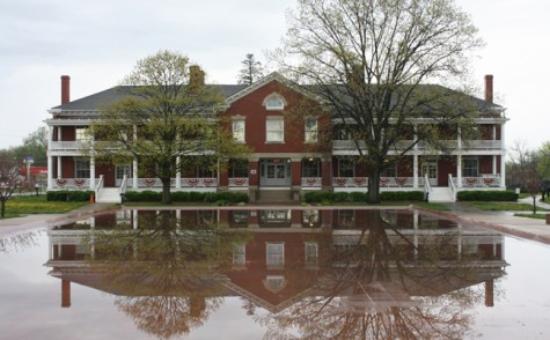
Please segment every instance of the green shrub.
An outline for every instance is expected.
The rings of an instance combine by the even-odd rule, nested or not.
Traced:
[[[173,202],[187,202],[198,203],[202,202],[213,203],[233,203],[248,202],[249,198],[247,193],[233,192],[206,193],[200,192],[172,192],[171,197]],[[146,191],[138,192],[134,191],[130,191],[125,194],[126,201],[131,202],[160,202],[162,199],[162,192]]]
[[[381,201],[424,201],[424,193],[421,191],[389,191],[387,192],[381,192],[380,197]]]
[[[519,195],[514,192],[510,191],[459,191],[456,198],[460,201],[517,201],[519,196]]]
[[[366,202],[368,197],[367,193],[361,192],[354,192],[350,193],[350,198],[352,202]]]
[[[80,202],[87,201],[90,199],[90,195],[94,192],[88,191],[48,191],[46,197],[47,201],[71,201]]]

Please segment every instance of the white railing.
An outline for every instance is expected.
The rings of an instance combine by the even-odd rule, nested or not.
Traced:
[[[332,181],[334,187],[367,187],[368,185],[368,178],[366,177],[334,177]]]
[[[352,140],[334,140],[333,139],[332,144],[334,150],[353,150],[357,149],[357,144]],[[364,141],[358,141],[359,145],[362,149],[366,149],[366,145]]]
[[[120,192],[121,195],[126,193],[127,187],[127,183],[128,179],[126,175],[124,175],[122,181],[121,179]]]
[[[117,178],[115,181],[115,185],[116,187],[120,187],[122,185],[123,179],[121,179]],[[132,183],[133,179],[132,177],[127,177],[126,182],[128,183]]]
[[[430,193],[432,189],[431,188],[430,177],[429,179],[427,173],[424,178],[424,188],[425,198],[428,198]]]
[[[321,187],[322,185],[322,178],[320,177],[302,177],[301,180],[301,186],[304,187]]]
[[[482,177],[462,177],[462,187],[469,188],[485,188],[500,187],[500,176],[484,176]],[[458,187],[458,179],[456,183]]]
[[[90,142],[86,141],[52,141],[50,147],[51,150],[76,150],[83,149],[87,148],[90,144]]]
[[[412,177],[381,177],[380,180],[380,187],[413,187],[414,183],[414,178]]]
[[[245,187],[249,186],[249,178],[247,177],[244,177],[240,178],[229,178],[228,182],[230,187]]]
[[[103,188],[104,184],[104,179],[103,175],[100,175],[98,180],[96,184],[96,186],[94,190],[95,194],[96,199],[97,198],[99,193]]]
[[[218,183],[217,179],[215,178],[181,178],[181,183],[182,187],[217,187]]]
[[[456,201],[457,189],[454,181],[453,178],[452,174],[448,174],[448,186],[450,191],[452,195],[453,201]]]
[[[431,187],[437,186],[438,181],[437,178],[429,178],[429,183]],[[419,186],[421,186],[421,187],[425,185],[425,181],[426,181],[425,177],[420,177],[418,178],[419,182]]]
[[[86,190],[89,186],[90,182],[90,178],[58,178],[53,181],[53,189],[59,189],[80,190]]]
[[[161,188],[162,186],[162,181],[158,178],[138,178],[138,188]]]
[[[497,149],[497,150],[502,148],[502,144],[501,140],[466,140],[464,141],[463,142],[463,148],[466,149]]]

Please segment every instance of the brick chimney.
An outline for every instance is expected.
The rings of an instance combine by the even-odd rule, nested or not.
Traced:
[[[493,75],[486,75],[485,78],[485,100],[490,103],[493,103]]]
[[[205,74],[203,70],[197,65],[191,65],[189,68],[189,85],[191,89],[196,90],[200,88],[205,85]]]
[[[70,102],[70,77],[67,75],[62,75],[61,78],[61,104],[66,104],[66,103]]]
[[[62,296],[61,307],[64,308],[70,308],[71,306],[71,281],[63,279],[61,280],[62,286]]]

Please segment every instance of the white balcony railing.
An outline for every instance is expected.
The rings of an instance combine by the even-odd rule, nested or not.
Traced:
[[[90,183],[90,179],[86,178],[58,178],[53,181],[53,189],[60,190],[88,190]]]
[[[455,186],[459,187],[468,188],[494,188],[500,186],[500,176],[484,176],[480,177],[462,177],[462,185],[461,187],[458,178],[453,178]]]
[[[502,148],[502,141],[498,140],[467,140],[462,142],[462,149],[485,150],[498,150]],[[332,140],[333,150],[355,150],[358,148],[353,140]],[[458,141],[454,139],[452,140],[441,140],[437,142],[440,147],[447,149],[458,149]],[[403,150],[408,148],[412,148],[413,140],[402,140],[395,143],[395,148],[399,150]],[[422,150],[436,147],[425,142],[421,141],[417,143],[416,148]],[[365,149],[365,142],[358,142],[362,149]]]
[[[366,177],[334,177],[332,182],[334,187],[367,187],[368,185],[368,178]]]
[[[381,177],[380,180],[380,187],[413,187],[414,183],[414,178],[412,177]]]
[[[181,188],[204,188],[217,187],[218,183],[217,178],[181,178]],[[149,188],[151,189],[158,188],[162,188],[162,181],[158,178],[138,178],[138,188],[145,189]],[[176,187],[176,179],[172,177],[171,182],[171,187],[174,188]]]
[[[229,186],[232,187],[248,187],[249,185],[249,178],[245,177],[241,177],[243,178],[229,178]]]
[[[321,187],[322,185],[322,178],[320,177],[302,177],[301,182],[301,186],[303,187],[310,188],[314,188]]]
[[[475,149],[492,150],[496,149],[498,150],[502,148],[502,141],[500,140],[471,140],[467,141],[463,141],[463,148],[466,149]]]
[[[85,141],[52,141],[50,145],[50,150],[78,150],[85,149],[89,146],[89,142]]]

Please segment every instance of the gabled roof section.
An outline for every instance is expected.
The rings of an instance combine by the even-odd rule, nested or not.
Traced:
[[[132,96],[132,92],[137,87],[133,86],[116,86],[106,90],[78,99],[62,105],[57,106],[52,108],[51,111],[97,111],[118,101],[125,97]],[[244,89],[247,85],[223,85],[211,84],[206,86],[218,89],[225,98],[227,98]]]
[[[279,73],[277,72],[273,72],[256,82],[229,97],[226,98],[226,104],[230,105],[240,99],[244,97],[271,82],[276,81],[301,94],[316,101],[320,102],[322,100],[317,95],[312,92],[308,91],[305,87],[298,84],[288,79]]]

